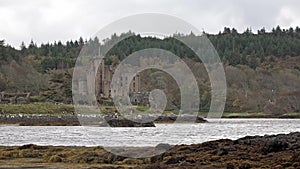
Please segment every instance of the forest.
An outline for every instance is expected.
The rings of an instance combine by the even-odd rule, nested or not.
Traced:
[[[32,56],[34,61],[35,61],[37,70],[44,72],[50,69],[60,69],[73,67],[81,49],[86,44],[91,44],[97,46],[101,46],[103,48],[111,43],[109,42],[124,37],[128,37],[120,42],[109,51],[107,53],[108,56],[115,55],[121,60],[130,54],[141,49],[152,48],[159,48],[167,50],[175,54],[180,57],[187,57],[192,58],[196,56],[192,51],[183,44],[174,38],[174,36],[195,36],[192,32],[188,35],[184,35],[176,34],[172,37],[168,37],[164,39],[160,39],[153,37],[142,37],[129,31],[120,35],[113,34],[111,38],[103,40],[101,43],[98,38],[84,40],[81,36],[79,40],[71,41],[67,41],[64,45],[61,41],[43,44],[37,46],[33,39],[27,47],[24,42],[21,43],[19,51],[8,44],[5,44],[5,40],[0,40],[0,63],[10,62],[11,60],[20,61],[28,56]],[[268,32],[263,28],[255,33],[250,29],[245,30],[243,33],[238,33],[236,29],[232,28],[232,29],[225,27],[223,31],[216,34],[209,34],[204,32],[216,49],[223,62],[223,63],[234,66],[240,64],[249,66],[254,69],[264,61],[266,56],[274,56],[280,58],[299,56],[300,52],[300,29],[299,27],[287,29],[281,29],[278,25],[275,29],[274,27],[271,32]]]
[[[211,34],[203,32],[211,42],[217,51],[224,65],[229,89],[226,110],[237,112],[245,111],[254,112],[265,111],[269,109],[273,112],[279,108],[278,106],[272,107],[272,103],[279,102],[285,105],[283,110],[278,110],[278,112],[296,112],[300,111],[300,105],[296,102],[299,97],[299,87],[297,87],[300,81],[299,77],[300,71],[300,27],[286,29],[282,29],[278,26],[268,32],[263,28],[254,33],[250,28],[240,33],[234,28],[225,28],[217,34]],[[111,43],[119,39],[126,38],[106,52],[106,65],[111,63],[110,56],[116,56],[120,61],[133,52],[148,48],[158,48],[167,50],[182,58],[188,62],[195,61],[199,64],[196,69],[203,69],[203,67],[192,50],[187,47],[174,37],[178,36],[186,38],[197,36],[192,33],[186,35],[178,34],[162,39],[154,37],[143,37],[130,31],[119,35],[114,34],[109,38],[101,41],[97,37],[92,39],[85,39],[81,37],[77,40],[71,40],[64,43],[60,41],[38,45],[32,39],[28,46],[22,41],[19,50],[5,43],[5,40],[0,40],[0,91],[17,92],[32,92],[32,101],[45,101],[71,103],[72,101],[71,81],[72,75],[72,69],[80,52],[85,45],[90,45],[104,49],[108,48]],[[209,106],[209,96],[210,84],[206,77],[201,77],[199,81],[200,90],[203,94],[201,100],[202,103],[201,108],[205,111]],[[145,82],[145,91],[151,82]],[[260,97],[258,92],[266,94]],[[172,104],[180,104],[173,100]]]

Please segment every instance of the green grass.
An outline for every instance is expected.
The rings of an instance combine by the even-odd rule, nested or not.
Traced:
[[[223,117],[261,117],[272,116],[272,114],[264,112],[254,112],[250,113],[246,112],[224,112],[223,115]]]
[[[2,112],[4,114],[39,114],[58,115],[66,115],[71,114],[74,112],[74,108],[73,105],[63,104],[57,105],[49,103],[33,103],[31,104],[0,104],[0,112]]]
[[[74,112],[74,106],[69,104],[60,104],[56,105],[51,103],[33,103],[29,104],[0,104],[0,113],[5,114],[21,114],[34,115],[38,114],[49,115],[60,115],[58,116],[67,115],[72,115]],[[246,112],[224,112],[222,117],[228,117],[226,118],[235,117],[246,117],[244,118],[250,117],[248,118],[255,117],[272,117],[273,115],[269,113],[263,112],[248,113]],[[99,106],[102,115],[103,114],[109,114],[117,112],[116,108],[112,106],[101,106],[103,105]],[[294,112],[289,112],[291,113],[287,113],[280,115],[283,116],[289,116],[291,117],[300,118],[300,113]],[[145,106],[135,106],[134,108],[140,111],[144,112],[148,110],[149,108]],[[173,111],[164,111],[161,115],[167,116],[176,115],[177,113]],[[200,117],[201,116],[206,117],[208,113],[206,112],[199,112]],[[87,109],[86,112],[90,112],[86,106],[82,106],[83,109]]]
[[[290,116],[298,118],[300,118],[300,112],[291,112],[283,114],[283,116]]]
[[[136,106],[136,108],[135,106],[136,110],[143,112],[147,111],[149,108],[150,107],[142,106]]]
[[[243,117],[252,116],[248,114],[250,113],[223,113],[223,117],[232,117],[236,116]]]
[[[269,117],[275,117],[275,115],[270,114],[272,113],[262,112],[250,112],[252,113],[246,112],[224,112],[222,115],[222,117],[228,118],[241,117],[241,118],[243,117],[247,118],[248,116],[248,118],[255,117],[259,118],[262,117],[260,118]],[[300,114],[300,113],[289,113],[285,115],[295,116],[294,117],[298,116],[299,118]],[[205,117],[207,116],[208,112],[199,112],[199,115]]]

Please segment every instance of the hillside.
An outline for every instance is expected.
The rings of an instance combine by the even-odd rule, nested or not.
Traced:
[[[217,50],[224,65],[227,81],[228,91],[225,111],[230,112],[268,112],[273,114],[300,113],[300,90],[299,86],[300,82],[300,27],[283,30],[278,26],[268,33],[263,28],[256,33],[254,33],[249,29],[242,33],[238,33],[235,29],[226,28],[218,34],[214,35],[205,33]],[[64,44],[59,41],[52,44],[48,43],[37,46],[32,40],[29,46],[25,46],[22,42],[20,51],[6,44],[4,40],[0,41],[0,91],[11,92],[30,92],[32,95],[32,101],[41,102],[51,102],[72,103],[71,81],[73,68],[77,57],[80,51],[85,44],[101,47],[103,53],[111,42],[123,37],[129,36],[106,53],[107,58],[106,64],[112,63],[108,56],[116,56],[120,61],[132,52],[147,48],[158,48],[168,50],[179,56],[186,62],[196,75],[200,91],[201,98],[200,111],[208,111],[210,104],[210,83],[205,69],[202,63],[198,60],[193,52],[173,37],[197,39],[198,37],[192,33],[189,35],[182,35],[178,34],[162,39],[158,39],[154,37],[142,37],[131,32],[119,35],[113,35],[102,43],[97,38],[86,40],[81,39],[74,41],[69,41]],[[142,71],[142,87],[143,91],[148,91],[154,88],[161,88],[167,93],[168,99],[168,109],[175,111],[180,108],[180,95],[177,86],[173,78],[163,72],[152,70]]]

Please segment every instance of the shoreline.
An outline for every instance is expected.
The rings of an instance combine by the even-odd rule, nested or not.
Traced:
[[[70,116],[66,115],[64,116],[42,115],[36,116],[38,115],[30,115],[28,116],[0,116],[0,125],[8,125],[31,126],[81,126],[81,124],[93,125],[101,127],[107,127],[107,124],[103,123],[105,120],[105,118],[100,119],[96,117],[82,117],[78,118],[76,115]],[[155,123],[160,124],[170,124],[176,121],[176,116],[159,116],[154,122],[150,124],[144,123],[140,123],[145,125],[128,124],[129,122],[133,123],[134,122],[124,119],[111,119],[107,121],[111,127],[117,127],[155,127],[154,125]],[[195,118],[195,123],[203,123],[207,122],[206,120],[200,117]],[[189,116],[188,118],[182,120],[182,122],[186,122],[183,120],[189,120]],[[113,121],[115,123],[110,123],[108,122]]]
[[[6,168],[24,168],[28,167],[47,168],[55,167],[60,168],[119,168],[123,169],[135,168],[140,169],[149,168],[200,168],[258,168],[262,167],[267,168],[296,168],[300,167],[300,132],[292,132],[294,133],[285,134],[258,136],[248,136],[235,140],[224,139],[206,142],[200,144],[184,145],[175,145],[165,152],[159,155],[151,157],[137,159],[118,156],[108,152],[103,147],[65,146],[40,146],[31,144],[20,146],[0,146],[0,166]]]
[[[74,105],[68,104],[55,104],[44,102],[39,103],[21,104],[0,104],[0,124],[18,124],[22,126],[79,126],[80,124],[77,117],[75,113]],[[224,112],[221,118],[227,118],[231,119],[240,118],[264,118],[287,119],[300,119],[300,112],[291,112],[287,113],[275,114],[264,112]],[[173,123],[176,119],[176,114],[170,110],[160,115],[153,123]],[[114,116],[117,111],[113,106],[100,106],[101,116]],[[207,116],[208,112],[198,112],[198,118],[195,123],[201,123],[205,122],[205,117]],[[136,109],[141,109],[142,112],[146,107],[136,107]]]
[[[233,118],[231,119],[238,118],[267,118],[282,119],[300,119],[300,113],[291,115],[291,114],[275,115],[269,114],[253,115],[235,115],[229,114],[229,115],[225,113],[226,114],[221,117],[224,118]]]
[[[88,125],[93,125],[101,127],[106,127],[107,125],[104,126],[100,123],[96,121],[93,122],[93,116],[89,119],[85,120],[78,120],[78,116],[72,116],[64,115],[66,116],[40,115],[33,115],[18,117],[20,116],[15,116],[13,117],[0,115],[0,125],[7,125],[28,126],[81,126],[82,122]],[[300,117],[296,116],[229,116],[224,116],[220,119],[300,119]],[[176,116],[160,116],[160,117],[152,122],[155,124],[171,124],[175,122],[176,120]],[[205,123],[210,121],[206,118],[198,117],[195,122],[196,123]],[[113,126],[116,127],[123,127],[121,126]],[[133,127],[139,127],[137,126],[130,126]],[[186,123],[183,120],[182,123]],[[118,120],[121,121],[122,123],[122,120]],[[95,119],[98,120],[100,119]]]

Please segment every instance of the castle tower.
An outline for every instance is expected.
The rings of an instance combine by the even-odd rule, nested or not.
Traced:
[[[103,59],[97,63],[99,65],[96,74],[96,80],[95,85],[96,95],[99,96],[107,98],[111,98],[113,94],[114,93],[123,91],[122,87],[129,85],[129,92],[139,92],[140,90],[140,75],[136,75],[132,80],[133,81],[129,81],[129,76],[130,75],[125,72],[122,73],[121,77],[119,77],[119,83],[121,84],[114,84],[120,87],[115,91],[111,91],[111,84],[115,69],[112,65],[105,65],[105,60]]]

